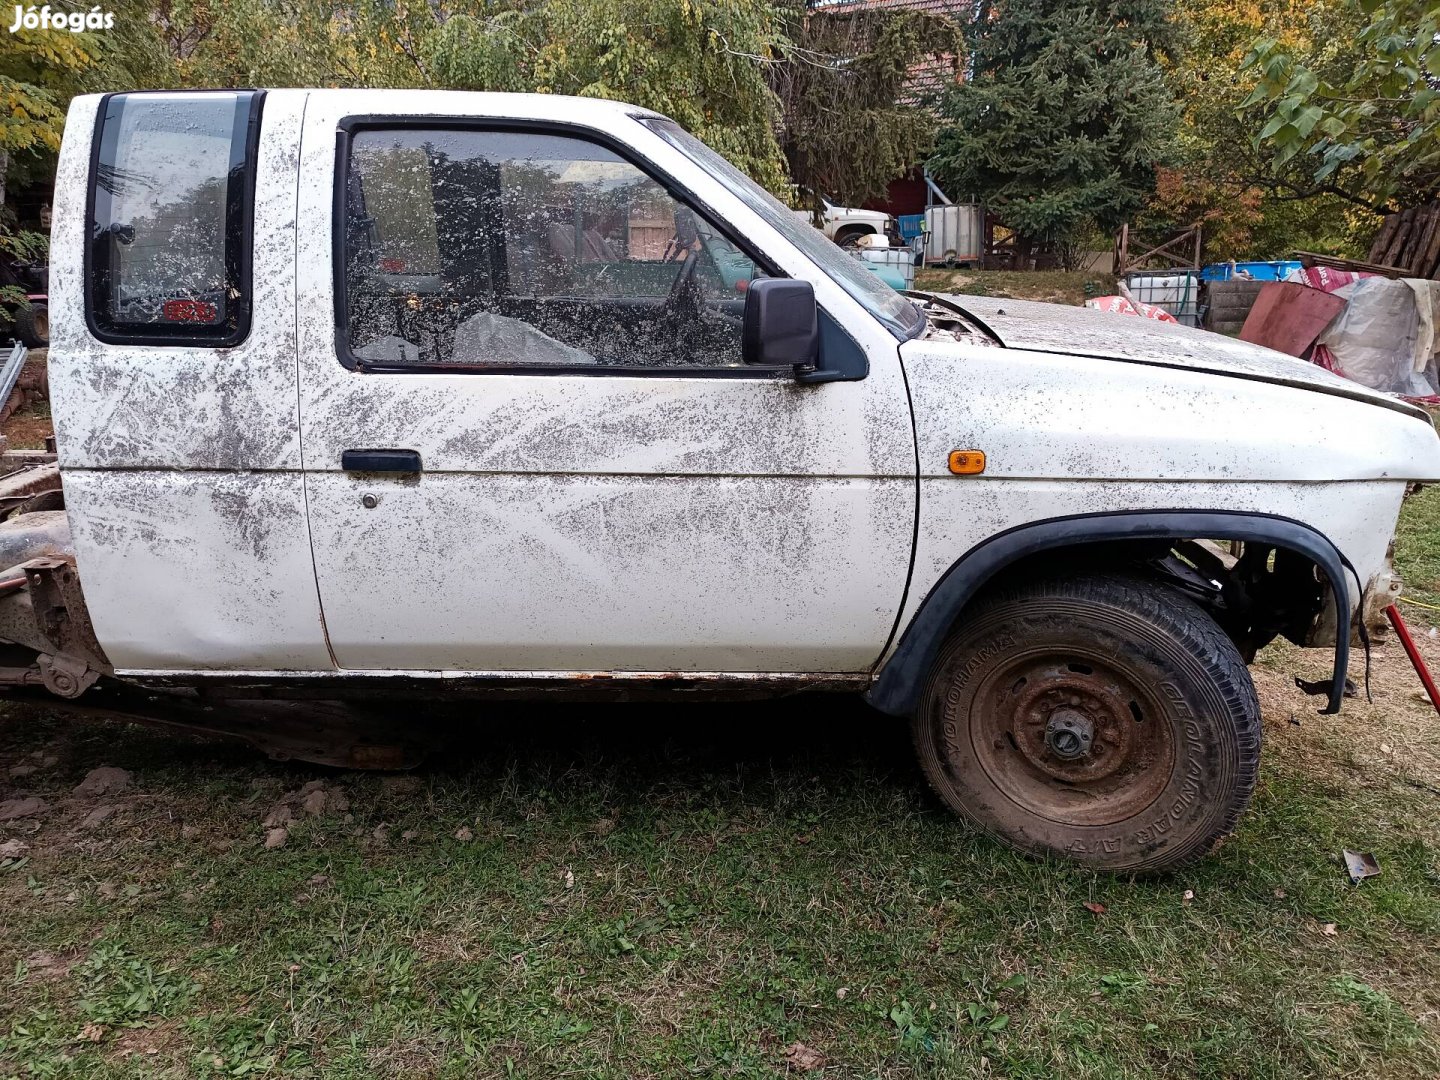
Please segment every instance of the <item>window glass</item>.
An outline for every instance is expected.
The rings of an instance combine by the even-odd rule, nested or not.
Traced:
[[[758,270],[722,233],[636,166],[601,145],[565,136],[525,132],[406,128],[357,131],[350,140],[345,217],[345,330],[351,355],[365,366],[481,367],[592,366],[739,367],[745,289]]]
[[[792,243],[858,302],[902,339],[914,338],[927,324],[916,304],[883,282],[861,262],[851,257],[809,224],[805,215],[796,214],[744,174],[726,159],[671,120],[658,118],[645,120],[648,127],[716,178],[733,194]]]
[[[142,343],[184,341],[232,344],[242,339],[248,328],[249,271],[247,246],[251,211],[252,107],[259,104],[254,92],[113,95],[104,101],[95,171],[91,181],[92,214],[88,307],[92,327],[104,338]]]

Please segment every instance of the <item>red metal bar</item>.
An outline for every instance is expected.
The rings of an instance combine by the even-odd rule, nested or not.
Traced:
[[[1386,614],[1421,681],[1433,706],[1440,712],[1440,693],[1405,624],[1397,606],[1393,604],[1384,609]]]

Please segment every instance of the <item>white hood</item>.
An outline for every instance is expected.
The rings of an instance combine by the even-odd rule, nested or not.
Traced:
[[[1296,358],[1222,335],[1173,323],[1102,312],[1089,308],[973,295],[945,295],[946,299],[983,321],[1007,348],[1093,357],[1208,372],[1288,385],[1361,400],[1427,419],[1428,414],[1396,397],[1374,390]]]

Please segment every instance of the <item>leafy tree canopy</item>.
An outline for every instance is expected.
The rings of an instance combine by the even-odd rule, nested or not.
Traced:
[[[1057,5],[1046,0],[995,0],[981,4],[972,31],[973,76],[946,96],[941,106],[944,122],[930,166],[953,193],[978,197],[1022,237],[1064,241],[1093,224],[1109,230],[1133,215],[1154,188],[1156,166],[1170,159],[1178,115],[1158,60],[1173,43],[1168,4],[1155,0]]]
[[[1303,155],[1316,185],[1380,209],[1422,203],[1440,195],[1440,7],[1431,0],[1358,0],[1354,5],[1367,19],[1359,33],[1352,63],[1337,71],[1279,39],[1267,37],[1257,41],[1245,65],[1259,81],[1241,107],[1262,105],[1267,115],[1256,142],[1271,151],[1275,168],[1283,168]]]
[[[784,62],[769,66],[770,80],[781,101],[783,122],[781,141],[793,179],[808,195],[812,208],[821,194],[851,205],[884,194],[888,182],[906,173],[932,149],[935,116],[924,108],[910,82],[917,63],[953,82],[965,51],[961,26],[947,17],[914,11],[852,8],[842,4],[811,11],[796,2],[789,7],[791,44],[783,49]]]
[[[1205,259],[1288,257],[1296,248],[1345,254],[1361,254],[1376,220],[1369,210],[1332,192],[1318,189],[1309,172],[1295,161],[1276,169],[1269,153],[1254,146],[1254,134],[1266,122],[1257,105],[1241,108],[1255,81],[1242,67],[1255,39],[1267,36],[1329,71],[1350,71],[1355,61],[1355,41],[1364,23],[1353,0],[1315,0],[1299,6],[1292,0],[1179,0],[1174,11],[1178,45],[1163,61],[1166,78],[1182,110],[1175,159],[1159,171],[1156,193],[1136,219],[1135,226],[1153,238],[1196,225],[1203,227]]]

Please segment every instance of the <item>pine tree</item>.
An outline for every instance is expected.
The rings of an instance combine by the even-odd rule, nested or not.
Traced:
[[[1172,151],[1178,115],[1158,61],[1170,46],[1169,5],[1163,1],[1062,3],[1051,0],[995,0],[979,4],[970,30],[973,65],[969,81],[951,91],[940,105],[944,123],[929,167],[955,196],[977,198],[1019,235],[1023,254],[1036,242],[1065,246],[1094,226],[1110,231],[1135,212],[1154,188],[1156,166],[1165,162]]]

